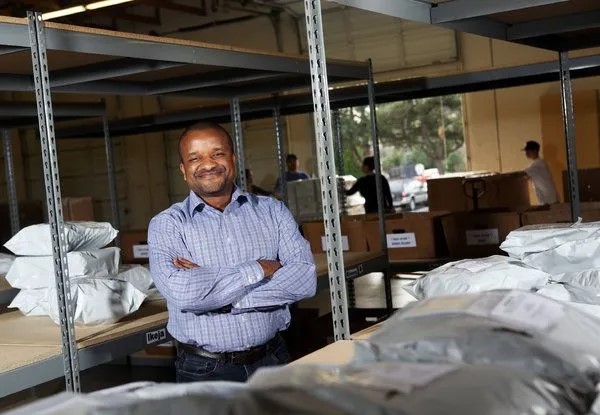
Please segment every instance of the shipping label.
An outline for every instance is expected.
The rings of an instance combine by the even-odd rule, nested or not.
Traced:
[[[466,231],[466,244],[469,246],[496,245],[500,244],[499,238],[499,234],[498,229],[483,229],[479,230],[470,230]]]
[[[148,245],[134,245],[132,246],[133,252],[133,257],[137,259],[140,259],[149,258],[149,252]]]
[[[387,248],[416,248],[417,246],[416,236],[415,233],[401,233],[397,234],[387,234]]]

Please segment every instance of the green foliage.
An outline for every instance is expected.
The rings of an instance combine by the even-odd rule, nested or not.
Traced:
[[[384,171],[400,164],[410,164],[423,163],[427,168],[436,167],[442,172],[464,169],[465,163],[462,152],[456,152],[464,146],[461,100],[459,95],[419,99],[377,105],[378,130],[381,146],[392,149],[382,161]],[[340,116],[343,140],[345,170],[347,174],[361,175],[360,166],[364,157],[370,154],[371,137],[369,111],[369,107],[357,107],[340,110]]]

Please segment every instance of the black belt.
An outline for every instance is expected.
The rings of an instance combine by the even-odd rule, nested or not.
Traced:
[[[266,356],[270,352],[276,348],[280,341],[280,336],[276,335],[275,337],[263,345],[254,347],[243,351],[232,352],[214,353],[206,350],[206,349],[187,344],[177,342],[177,347],[185,352],[225,363],[240,364],[252,364]]]

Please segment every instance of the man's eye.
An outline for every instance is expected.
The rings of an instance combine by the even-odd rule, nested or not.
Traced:
[[[193,162],[198,160],[198,159],[197,157],[193,157],[191,158],[187,161]]]
[[[215,157],[221,157],[225,156],[225,153],[219,152],[220,153],[215,153]]]

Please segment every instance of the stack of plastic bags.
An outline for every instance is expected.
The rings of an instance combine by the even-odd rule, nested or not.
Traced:
[[[432,271],[425,276],[414,281],[404,288],[417,299],[422,299],[445,295],[473,293],[497,289],[517,289],[528,290],[542,288],[548,283],[550,275],[545,272],[531,267],[518,260],[500,256],[494,256],[486,258],[463,260],[447,264]]]
[[[120,269],[120,249],[112,247],[104,248],[117,236],[117,232],[109,223],[85,222],[65,222],[64,227],[67,249],[67,258],[72,301],[75,305],[74,310],[75,323],[87,325],[112,323],[137,310],[143,302],[152,283],[149,271],[142,266]],[[20,309],[25,315],[32,316],[47,315],[59,325],[59,314],[53,261],[50,229],[47,223],[24,228],[5,244],[6,248],[18,255],[6,275],[7,282],[13,287],[21,290],[8,307]]]
[[[248,415],[291,414],[374,415],[389,414],[412,415],[466,414],[489,415],[521,415],[525,414],[570,415],[591,414],[597,393],[595,387],[600,371],[600,321],[568,306],[535,294],[519,291],[493,291],[481,294],[437,298],[421,302],[395,315],[363,345],[351,364],[340,366],[314,365],[293,365],[259,370],[245,385],[223,382],[201,382],[181,385],[142,383],[132,384],[86,395],[64,394],[34,403],[9,414],[68,415],[133,414],[162,415],[189,413],[204,415]]]

